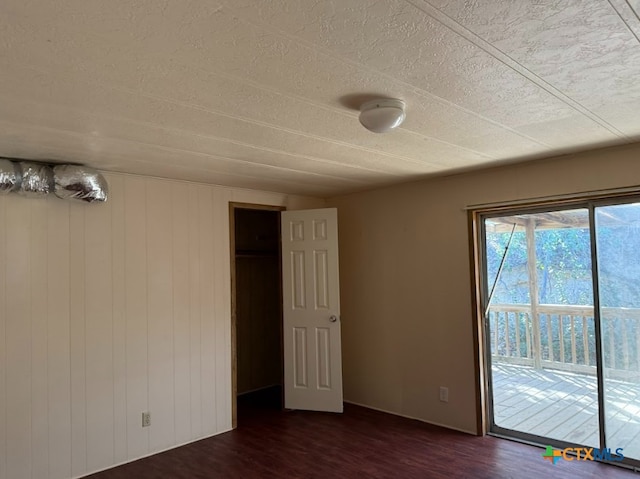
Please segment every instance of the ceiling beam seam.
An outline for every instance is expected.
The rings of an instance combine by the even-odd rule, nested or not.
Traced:
[[[304,45],[309,49],[329,58],[335,59],[368,72],[378,75],[411,90],[416,94],[486,122],[547,148],[553,148],[552,146],[540,140],[530,136],[506,125],[465,107],[457,104],[420,87],[404,81],[366,65],[335,54],[329,50],[318,46],[300,38],[266,24],[258,24],[249,20],[230,6],[226,5],[227,9],[234,12],[246,23],[268,30],[289,40]]]
[[[170,128],[170,131],[174,131],[181,134],[191,135],[196,137],[218,141],[252,149],[291,157],[296,159],[301,158],[317,163],[348,168],[355,170],[380,173],[387,175],[395,176],[399,177],[403,175],[391,173],[382,169],[361,166],[303,154],[296,154],[273,148],[266,147],[214,135],[198,133],[182,130],[178,128]],[[130,123],[136,125],[142,125],[163,130],[168,128],[159,124],[131,119],[123,117],[90,113],[91,116],[98,118],[106,118]],[[55,106],[57,108],[64,108],[72,111],[83,112],[85,111],[64,105],[47,103],[47,105]],[[23,100],[28,103],[31,100]]]
[[[357,115],[351,113],[339,108],[328,106],[300,96],[285,92],[269,86],[227,73],[215,72],[196,66],[185,63],[179,60],[175,60],[174,63],[183,67],[196,70],[215,77],[228,79],[264,91],[269,92],[329,111],[357,120]],[[401,127],[402,130],[409,133],[446,146],[478,155],[485,159],[494,160],[499,158],[474,149],[470,148],[435,137]],[[25,67],[33,69],[45,74],[52,75],[51,73],[27,64],[22,64]],[[502,124],[484,119],[482,119],[502,129],[507,129]],[[532,138],[528,138],[529,140],[546,147],[550,148],[552,147]],[[103,83],[95,82],[101,86],[115,89],[119,88]],[[337,141],[329,138],[317,136],[316,139],[324,139],[324,141]],[[346,63],[340,58],[320,52],[322,54],[331,58],[335,58]],[[168,97],[158,97],[157,100],[168,102]],[[104,36],[94,33],[95,37],[103,40]],[[455,104],[440,102],[450,107],[455,106]],[[238,117],[227,115],[229,118],[241,119],[244,117]],[[164,55],[158,54],[156,58],[165,59]],[[386,154],[378,150],[370,150],[379,154]],[[254,25],[254,23],[243,18],[244,22]],[[220,7],[211,13],[216,13],[223,9]],[[278,126],[268,123],[270,125],[275,128],[279,128]],[[414,93],[424,97],[419,91]],[[469,112],[465,112],[476,117],[478,116]],[[305,45],[306,48],[314,49],[308,45]],[[349,143],[350,147],[358,147]],[[409,85],[414,90],[416,87]],[[283,33],[277,33],[283,35],[289,36]],[[266,27],[260,25],[261,29]],[[235,11],[229,7],[229,10]],[[250,119],[244,121],[253,121]],[[517,136],[523,136],[521,133]]]
[[[629,139],[627,135],[586,107],[546,81],[535,73],[500,50],[432,5],[426,0],[416,0],[422,5],[417,5],[413,0],[404,0],[417,9],[437,21],[450,30],[476,46],[502,63],[509,68],[579,113],[587,117],[620,138]]]
[[[182,170],[189,172],[200,172],[230,176],[245,179],[249,179],[253,180],[257,179],[264,180],[264,177],[258,177],[219,170],[200,167],[194,167],[177,164],[172,164],[160,163],[163,168]],[[170,179],[177,181],[194,181],[192,180],[182,180],[177,178],[137,173],[132,173],[129,171],[117,169],[109,169],[97,168],[101,171],[109,173],[113,172],[119,173]],[[285,185],[300,186],[300,182],[281,179],[267,178],[267,182]],[[333,190],[338,191],[343,191],[343,188],[309,183],[312,187],[329,191]],[[158,162],[149,160],[137,159],[132,161],[135,164],[142,163],[157,166]],[[125,162],[131,162],[131,159],[120,154],[111,153],[112,157]],[[45,147],[50,151],[66,151],[54,146]],[[33,143],[18,140],[13,142],[29,146]],[[82,155],[86,152],[77,149]],[[228,187],[230,186],[221,184],[217,186]],[[273,193],[283,193],[280,191],[274,190]],[[16,160],[19,158],[9,158]],[[295,193],[299,195],[304,193]]]
[[[623,15],[619,8],[611,1],[613,0],[608,0],[608,3],[619,17],[629,31],[635,38],[638,43],[640,43],[640,37],[638,32],[640,32],[640,18],[637,11],[632,7],[628,0],[624,0],[624,4],[631,14],[631,18],[635,18],[636,22],[637,31],[632,27],[628,21]]]
[[[439,165],[432,163],[398,155],[353,144],[338,140],[331,139],[274,125],[269,123],[240,116],[231,115],[220,111],[207,108],[194,104],[152,94],[126,89],[119,87],[109,87],[113,89],[133,93],[169,103],[229,118],[255,125],[257,125],[283,132],[319,141],[333,144],[370,153],[388,157],[397,160],[412,164],[423,165],[438,167]]]
[[[358,120],[358,115],[339,108],[322,104],[295,94],[287,93],[272,87],[240,77],[220,72],[214,72],[195,66],[191,66],[181,62],[177,61],[178,63],[187,68],[192,68],[200,71],[206,74],[232,80],[239,83],[242,83],[253,88],[272,93],[303,103],[334,113],[348,117],[356,123]],[[498,159],[492,156],[474,149],[466,147],[432,136],[400,126],[395,129],[401,130],[413,135],[438,143],[451,147],[467,151],[489,159]]]
[[[178,100],[128,88],[111,85],[100,82],[92,82],[106,89],[127,93],[131,95],[141,96],[163,102],[188,108],[214,115],[217,115],[251,124],[257,125],[287,133],[305,137],[322,142],[331,143],[340,146],[390,158],[412,164],[440,168],[440,165],[407,157],[344,142],[330,139],[276,126],[268,123],[231,115],[221,112]],[[44,74],[51,74],[47,71],[30,65],[25,65],[26,67]]]
[[[335,179],[346,182],[366,184],[371,184],[371,182],[364,180],[349,179],[340,176],[330,175],[285,167],[254,162],[192,150],[165,146],[154,143],[150,143],[107,136],[102,136],[99,138],[112,142],[124,144],[136,144],[146,147],[153,148],[174,153],[183,153],[225,161],[235,162],[245,164],[249,166],[262,167],[269,169],[287,171],[300,174]],[[82,138],[86,138],[85,134],[64,129],[35,125],[23,124],[11,121],[10,126],[16,126],[37,131],[63,132],[65,134]],[[249,176],[252,178],[262,178],[259,176]],[[7,122],[0,120],[0,125]],[[146,161],[137,159],[134,161]],[[276,181],[277,178],[270,178]]]

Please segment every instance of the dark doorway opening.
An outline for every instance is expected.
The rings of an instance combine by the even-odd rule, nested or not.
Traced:
[[[241,425],[243,416],[257,409],[282,409],[282,391],[283,369],[282,346],[281,271],[280,246],[280,208],[232,205],[232,236],[233,254],[232,275],[234,302],[233,307],[233,319],[235,334],[235,390],[236,414]]]

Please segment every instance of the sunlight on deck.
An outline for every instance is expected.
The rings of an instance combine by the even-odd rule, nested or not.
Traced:
[[[510,365],[494,361],[492,367],[495,423],[500,427],[593,447],[599,447],[597,393],[597,382],[595,376],[543,369],[537,370],[531,367]],[[607,446],[613,449],[623,447],[625,457],[640,459],[640,384],[621,381],[607,380]]]

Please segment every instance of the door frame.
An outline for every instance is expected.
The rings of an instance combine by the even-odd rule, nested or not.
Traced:
[[[591,201],[616,202],[622,202],[640,195],[640,187],[621,190],[607,190],[592,192],[585,192],[552,197],[545,197],[475,205],[465,208],[468,215],[468,233],[470,260],[470,278],[472,309],[472,331],[474,343],[475,386],[476,394],[476,435],[483,436],[489,432],[491,426],[490,421],[489,398],[490,390],[487,372],[485,326],[483,306],[483,280],[484,271],[482,231],[482,218],[488,215],[497,214],[515,209],[525,210],[538,208],[580,206]]]
[[[479,271],[477,305],[482,337],[483,362],[484,368],[485,399],[484,412],[486,433],[494,436],[516,440],[527,443],[551,445],[556,448],[577,447],[581,445],[520,431],[509,430],[495,424],[493,398],[493,377],[491,372],[492,364],[491,347],[487,345],[490,335],[489,325],[485,318],[490,286],[487,282],[487,266],[485,261],[486,241],[486,233],[484,220],[505,215],[528,215],[553,211],[572,210],[578,208],[587,210],[589,218],[590,253],[592,268],[592,287],[594,302],[594,326],[597,332],[601,330],[599,299],[597,288],[598,277],[597,272],[597,261],[593,215],[594,207],[600,203],[589,199],[579,201],[563,202],[549,205],[535,206],[522,206],[518,205],[511,208],[503,208],[499,211],[479,212],[477,218],[478,252]],[[602,354],[600,335],[596,333],[595,346],[597,360],[596,365],[596,375],[598,387],[598,419],[599,441],[601,446],[604,439],[603,392],[603,370],[601,358]]]
[[[236,242],[235,235],[235,211],[238,209],[272,211],[280,212],[286,210],[286,206],[280,206],[235,202],[229,202],[229,243],[230,247],[229,251],[230,257],[231,299],[231,371],[232,386],[231,389],[232,399],[231,403],[232,407],[232,429],[237,428],[237,318],[236,283],[235,246]],[[279,266],[279,277],[280,275],[279,287],[280,319],[279,317],[281,343],[280,348],[280,367],[281,383],[284,377],[283,346],[282,342],[283,332],[282,301],[282,266],[280,257]],[[281,240],[280,226],[281,218],[278,214],[278,234],[279,254],[281,257]]]
[[[594,320],[596,329],[601,331],[601,310],[599,302],[598,265],[594,215],[597,207],[640,201],[640,190],[634,188],[629,190],[586,193],[562,198],[536,199],[491,205],[482,205],[468,208],[468,222],[472,298],[474,312],[473,319],[474,354],[476,389],[477,435],[482,436],[487,434],[536,445],[541,444],[540,439],[555,447],[564,447],[571,444],[549,438],[540,438],[527,434],[510,434],[506,436],[498,432],[493,432],[492,389],[490,374],[491,363],[490,348],[486,347],[487,335],[487,327],[484,315],[484,302],[486,298],[486,267],[484,257],[484,218],[515,212],[532,213],[554,209],[586,208],[589,213],[589,227],[591,243],[592,274],[594,301]],[[604,442],[605,437],[604,396],[604,384],[601,336],[596,334],[598,396],[599,406],[599,425],[600,447]],[[640,465],[637,461],[625,458],[621,466],[636,468]]]

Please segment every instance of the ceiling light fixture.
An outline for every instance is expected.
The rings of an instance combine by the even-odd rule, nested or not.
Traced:
[[[394,99],[375,99],[377,100],[368,101],[361,105],[359,119],[361,124],[370,131],[377,133],[381,133],[386,132],[399,126],[404,120],[406,116],[405,111],[405,104],[402,100]]]

